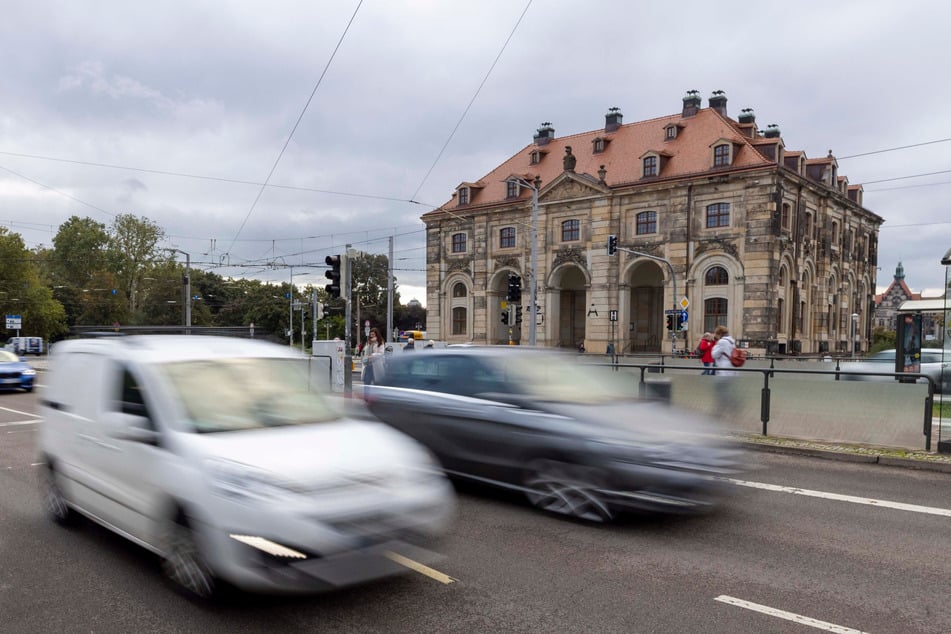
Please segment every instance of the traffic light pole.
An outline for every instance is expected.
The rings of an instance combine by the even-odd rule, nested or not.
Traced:
[[[613,245],[614,250],[621,251],[650,259],[664,263],[667,267],[671,277],[673,298],[672,296],[673,310],[677,311],[677,293],[676,276],[671,262],[667,259],[634,250]],[[672,353],[676,353],[677,335],[677,331],[675,327],[671,332]],[[611,245],[608,246],[610,251]]]

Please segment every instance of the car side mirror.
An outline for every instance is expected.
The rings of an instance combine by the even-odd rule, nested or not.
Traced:
[[[107,421],[108,429],[107,434],[111,437],[117,439],[157,446],[159,442],[160,434],[152,428],[151,423],[147,417],[141,415],[116,412],[109,416]]]

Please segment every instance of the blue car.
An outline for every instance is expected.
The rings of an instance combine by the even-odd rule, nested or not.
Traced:
[[[33,389],[36,371],[29,364],[22,360],[14,353],[4,350],[0,350],[0,389],[4,390],[17,389],[22,389],[30,393]]]

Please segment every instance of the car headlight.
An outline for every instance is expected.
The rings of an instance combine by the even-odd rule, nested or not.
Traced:
[[[35,376],[36,372],[36,370],[32,368],[24,369],[21,373],[22,376]]]
[[[208,460],[206,464],[206,470],[213,491],[225,497],[239,500],[252,501],[266,501],[289,496],[297,493],[294,486],[290,483],[282,480],[274,474],[237,462],[222,460]]]

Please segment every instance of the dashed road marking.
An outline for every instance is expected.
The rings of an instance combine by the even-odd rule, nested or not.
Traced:
[[[726,595],[720,595],[714,599],[721,602],[797,623],[818,629],[839,634],[867,634],[862,631],[846,627],[763,605],[747,601]]]
[[[0,427],[18,426],[27,425],[37,424],[37,423],[41,422],[40,419],[33,419],[35,420],[18,421],[6,422],[0,423]]]
[[[951,517],[951,509],[924,506],[912,504],[854,496],[787,486],[731,479],[726,480],[732,483],[741,486],[770,491],[779,492],[853,503],[918,513],[935,515],[947,517]]]
[[[384,555],[391,560],[397,563],[446,585],[456,582],[457,580],[447,575],[432,568],[396,553],[388,551]]]

